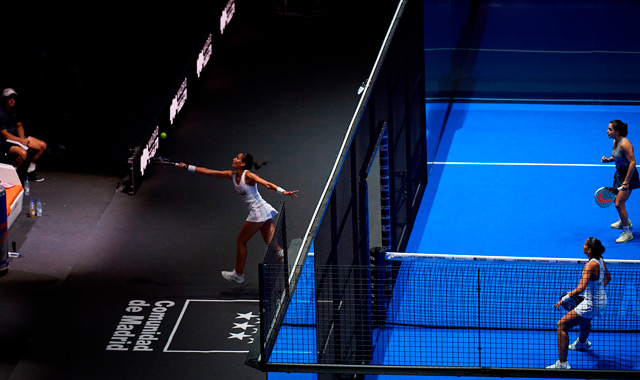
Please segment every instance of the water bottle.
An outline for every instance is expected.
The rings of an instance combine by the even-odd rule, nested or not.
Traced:
[[[30,184],[28,178],[26,178],[24,186],[24,191],[25,195],[30,195]]]
[[[35,203],[33,198],[30,198],[30,212],[29,216],[32,218],[35,218],[36,216],[36,210]]]
[[[36,213],[38,217],[41,217],[43,214],[43,206],[40,198],[37,199],[36,208]]]

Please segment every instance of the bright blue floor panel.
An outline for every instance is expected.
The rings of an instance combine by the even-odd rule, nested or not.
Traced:
[[[600,157],[611,154],[612,140],[607,137],[606,131],[610,120],[619,119],[629,124],[629,141],[634,142],[635,131],[640,131],[640,107],[634,106],[523,104],[510,104],[456,103],[452,106],[445,130],[440,143],[435,161],[462,162],[491,162],[600,164]],[[447,104],[427,104],[426,109],[428,121],[436,122],[447,109]]]
[[[474,367],[474,366],[512,368],[544,368],[557,360],[556,331],[548,331],[486,330],[479,333],[475,330],[455,329],[434,329],[400,326],[392,326],[379,331],[372,364],[382,365]],[[570,351],[568,359],[574,369],[597,369],[640,370],[638,340],[639,334],[591,333],[590,339],[594,344],[594,349],[587,351]],[[571,341],[576,339],[578,332],[573,330],[570,334]],[[605,350],[598,349],[596,342],[605,345]],[[614,342],[625,343],[619,345],[611,344]]]
[[[596,205],[593,194],[597,188],[609,184],[610,168],[595,167],[498,166],[476,165],[436,165],[431,175],[439,177],[438,186],[427,186],[406,252],[441,254],[498,255],[528,257],[583,257],[582,245],[590,235],[599,238],[606,247],[605,258],[616,259],[640,259],[640,232],[637,239],[624,244],[614,243],[621,231],[610,228],[610,224],[619,219],[615,207],[603,209]],[[635,215],[640,222],[640,194],[631,194],[638,199],[631,198],[626,204],[632,223]]]
[[[277,340],[272,352],[272,354],[268,361],[271,363],[304,363],[308,364],[317,363],[316,352],[316,327],[308,327],[290,326],[284,325],[281,329]]]
[[[606,137],[608,121],[619,118],[640,129],[640,107],[624,106],[537,105],[518,104],[454,104],[436,156],[414,228],[406,252],[453,254],[564,257],[581,257],[584,240],[591,236],[599,238],[606,247],[605,259],[640,259],[640,237],[623,245],[614,243],[621,231],[611,229],[609,225],[619,219],[615,208],[602,209],[596,206],[592,196],[597,188],[611,185],[615,167],[600,163],[600,157],[611,154],[612,140]],[[640,192],[636,190],[627,203],[630,220],[640,219]],[[427,105],[428,116],[444,112],[445,105]]]

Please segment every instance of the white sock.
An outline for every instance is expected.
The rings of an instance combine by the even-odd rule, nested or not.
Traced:
[[[32,162],[31,162],[28,169],[28,172],[32,172],[36,170],[36,164]]]
[[[629,226],[623,226],[623,231],[625,232],[629,232]]]

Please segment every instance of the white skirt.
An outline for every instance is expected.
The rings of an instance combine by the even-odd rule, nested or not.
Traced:
[[[587,319],[592,319],[597,318],[601,316],[605,308],[607,303],[606,299],[605,299],[596,306],[590,301],[586,300],[579,304],[575,309],[576,313],[580,316]]]
[[[273,218],[279,213],[268,203],[264,201],[256,204],[249,205],[249,214],[246,221],[251,222],[265,222]]]

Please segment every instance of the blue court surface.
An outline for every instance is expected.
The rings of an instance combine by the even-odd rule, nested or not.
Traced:
[[[629,124],[629,140],[640,144],[640,107],[631,106],[468,103],[454,105],[447,111],[447,104],[427,104],[427,123],[441,123],[448,112],[447,122],[434,161],[430,166],[430,176],[406,252],[453,255],[584,258],[582,245],[590,235],[599,238],[606,247],[605,259],[640,260],[640,231],[634,240],[624,244],[614,243],[621,231],[609,228],[618,218],[615,207],[600,209],[594,201],[593,194],[597,188],[611,185],[615,168],[610,164],[601,164],[600,157],[611,155],[612,141],[605,133],[610,120],[619,119]],[[498,359],[506,353],[514,359],[513,367],[542,368],[556,361],[555,331],[491,330],[480,336],[462,329],[431,329],[397,325],[379,330],[375,357],[391,365],[396,364],[403,350],[422,361],[416,365],[435,366],[505,366]],[[638,369],[638,347],[625,351],[625,345],[638,341],[638,333],[594,333],[590,338],[624,342],[619,351],[603,353],[595,350],[580,356],[572,352],[569,357],[581,368]],[[278,362],[279,357],[291,357],[291,339],[302,341],[295,351],[301,362],[313,363],[315,359],[315,330],[311,327],[287,327],[296,333],[282,330],[270,361]],[[313,317],[313,293],[295,294],[286,318]],[[425,305],[410,305],[405,302],[427,298],[408,296],[411,288],[395,289],[389,312],[403,315],[413,308],[419,310]],[[629,219],[640,222],[640,190],[627,201]],[[470,355],[447,356],[447,348],[464,341],[470,348]],[[546,347],[542,356],[532,359],[527,349],[527,341]],[[480,364],[472,351],[477,345],[476,339],[483,340],[487,348]],[[300,282],[313,281],[313,265],[308,261]],[[637,291],[621,284],[620,294],[637,298]],[[368,376],[372,379],[413,379],[417,376]],[[270,373],[269,379],[286,378],[291,375]],[[547,322],[552,326],[561,313],[557,311]],[[429,345],[415,344],[411,340],[418,337]],[[638,319],[635,308],[630,318]],[[505,346],[504,341],[518,343]],[[576,273],[575,286],[580,277]],[[300,339],[301,333],[309,339]],[[298,286],[297,291],[308,287]]]
[[[621,230],[610,229],[610,224],[619,219],[614,206],[601,210],[594,201],[593,194],[598,187],[611,186],[615,169],[613,165],[600,163],[600,157],[611,155],[612,141],[605,133],[610,120],[619,119],[629,124],[629,138],[632,143],[640,128],[640,106],[548,105],[544,104],[455,104],[452,108],[434,161],[417,219],[406,252],[449,254],[496,255],[535,257],[582,257],[582,245],[590,235],[600,239],[606,247],[605,259],[640,259],[640,237],[625,244],[614,243]],[[640,219],[640,191],[626,202],[630,220]],[[447,104],[427,104],[427,123],[439,121]]]

